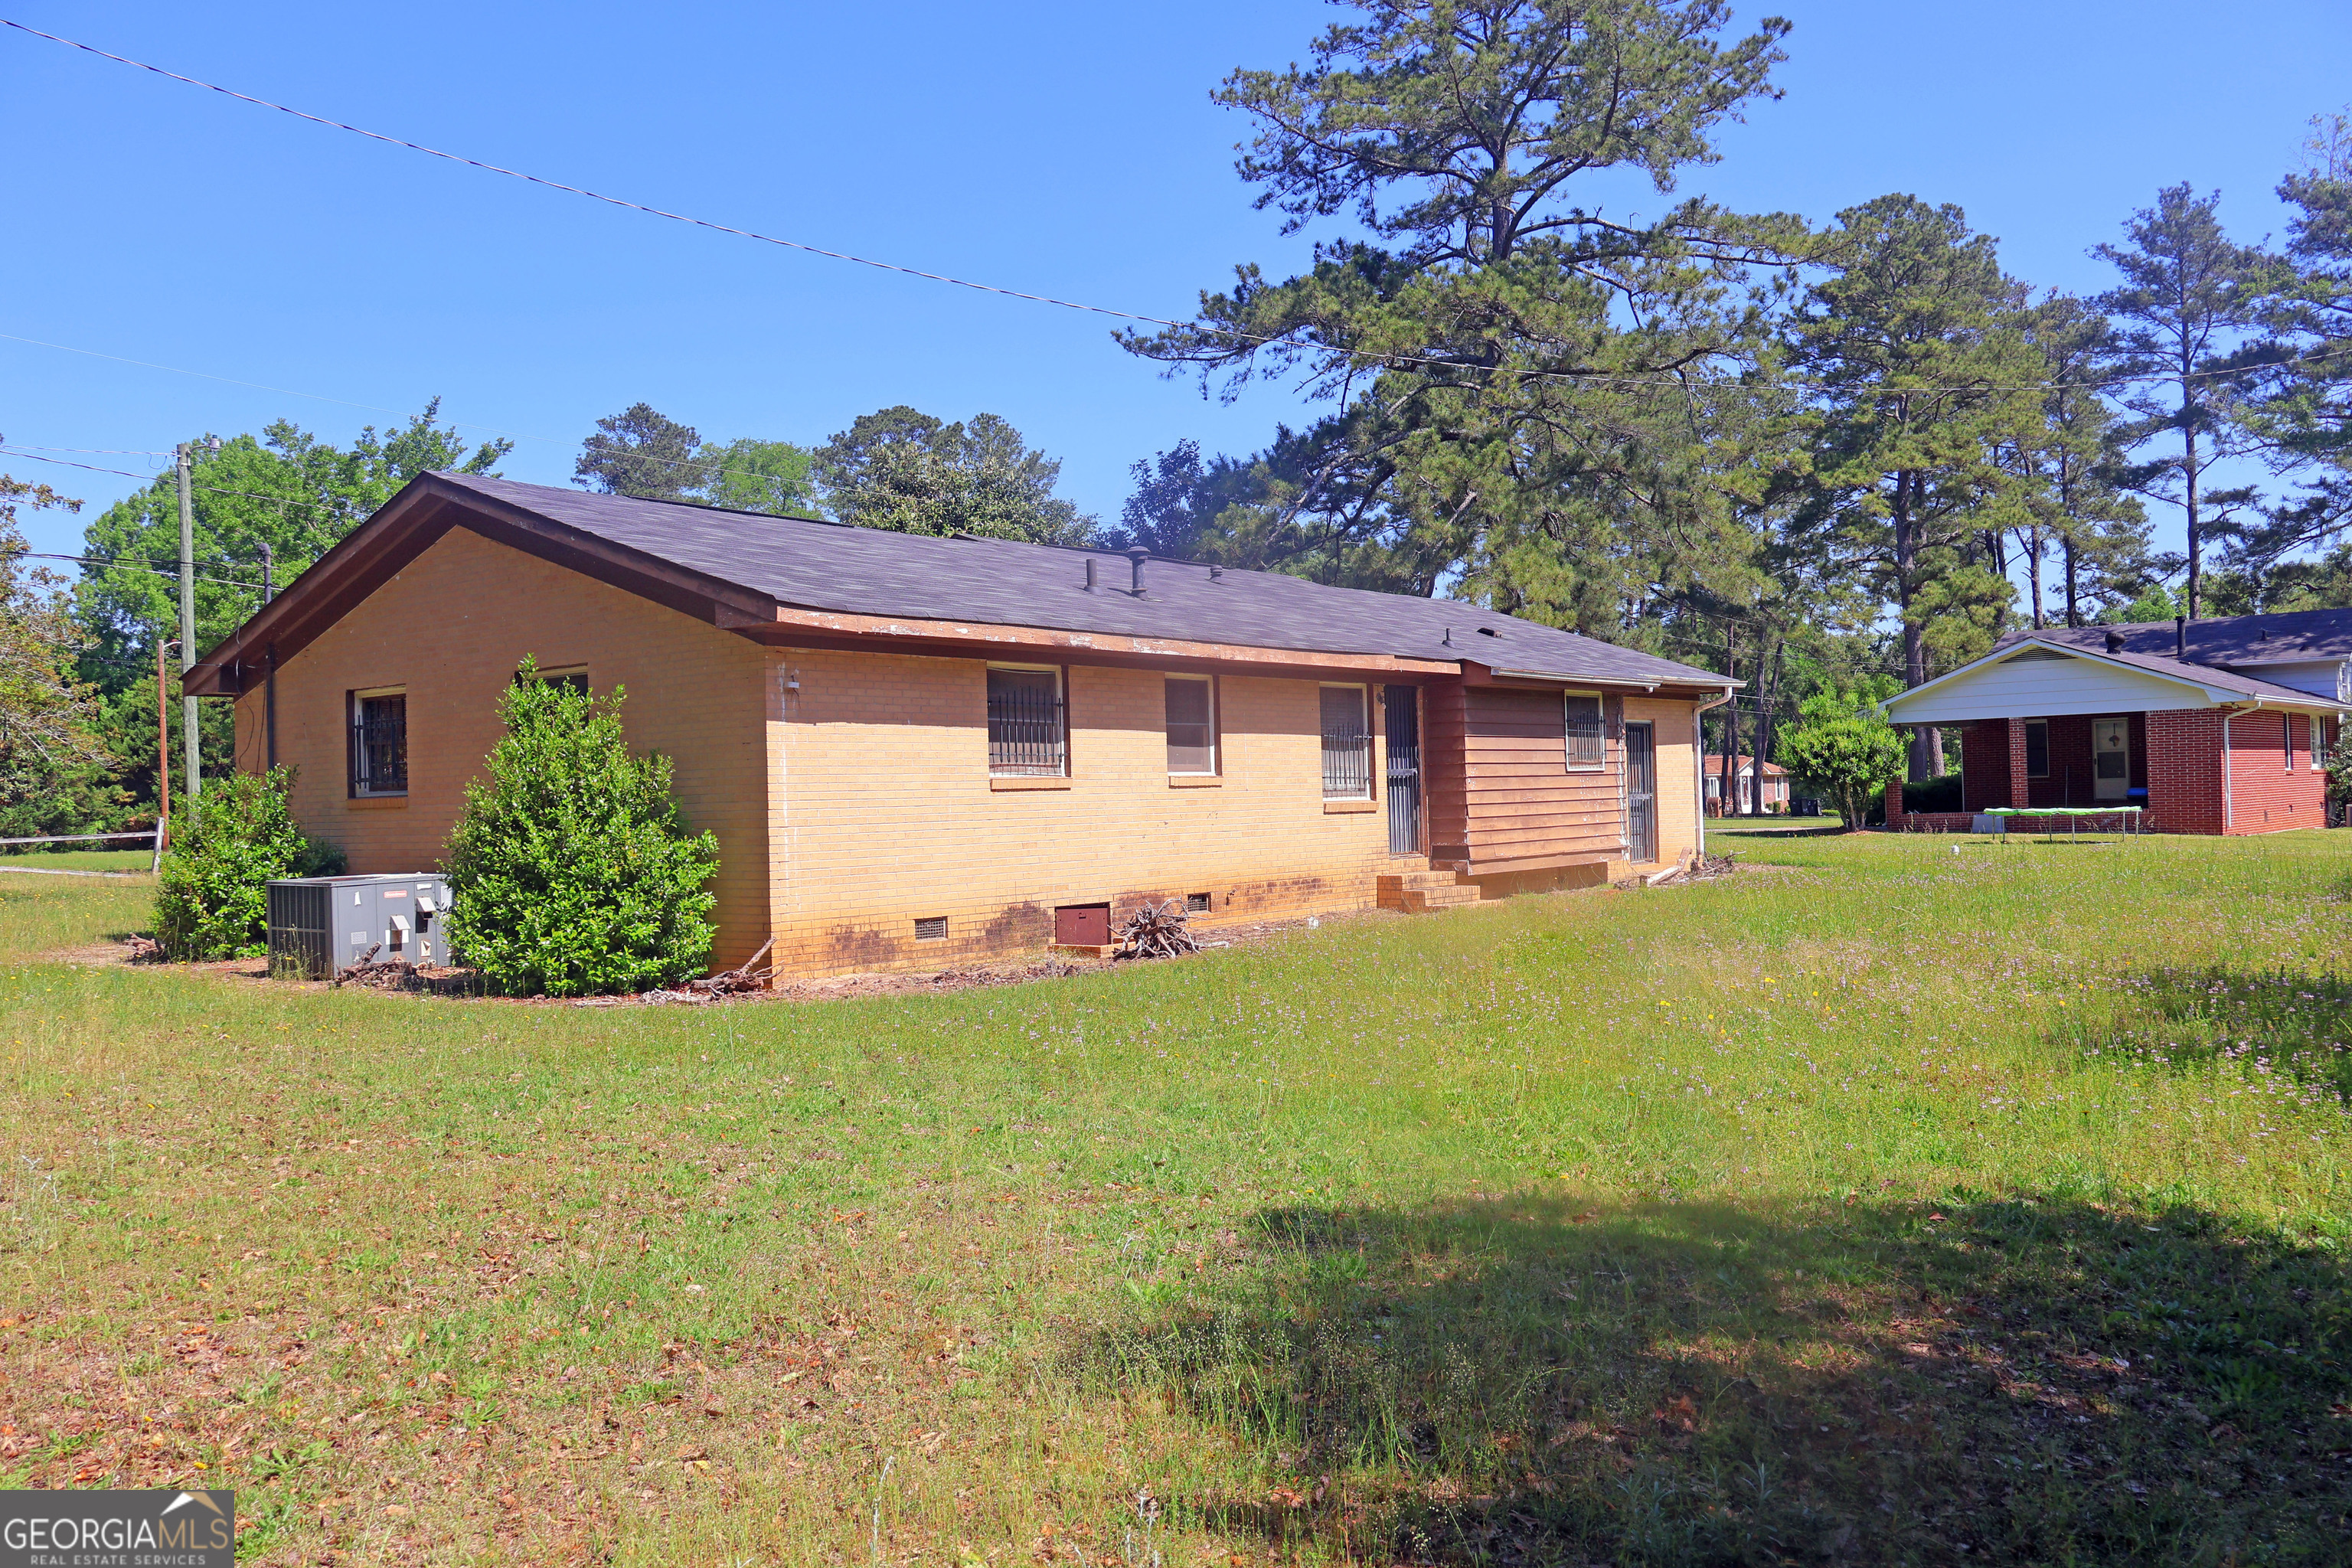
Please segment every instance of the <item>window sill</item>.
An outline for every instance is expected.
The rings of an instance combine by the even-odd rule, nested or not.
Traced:
[[[1323,803],[1323,810],[1326,815],[1370,813],[1379,809],[1381,803],[1372,799],[1337,799],[1326,798]]]
[[[991,776],[989,788],[993,792],[1011,792],[1049,790],[1067,790],[1071,788],[1071,780],[1066,776]]]
[[[404,809],[408,803],[406,795],[388,795],[347,796],[346,805],[348,808],[363,810],[377,809]]]
[[[1223,776],[1214,774],[1178,774],[1172,773],[1168,776],[1169,788],[1207,788],[1221,787],[1223,782]]]

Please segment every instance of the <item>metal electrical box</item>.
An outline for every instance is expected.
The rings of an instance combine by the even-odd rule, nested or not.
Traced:
[[[269,971],[275,978],[329,979],[336,970],[373,955],[376,962],[404,961],[422,966],[451,963],[444,922],[451,903],[446,880],[437,874],[373,875],[274,880],[267,885]]]

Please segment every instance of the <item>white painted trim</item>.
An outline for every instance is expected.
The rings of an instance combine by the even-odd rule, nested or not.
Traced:
[[[1706,852],[1706,791],[1703,714],[1732,700],[1734,693],[1727,689],[1720,697],[1693,704],[1693,743],[1695,841],[1697,854],[1703,861]]]
[[[2283,702],[2280,698],[2258,699],[2241,691],[2207,684],[2191,678],[2158,671],[2063,643],[2036,637],[2027,638],[1881,702],[1880,710],[1895,724],[1959,723],[1980,718],[2049,716],[2082,711],[2134,710],[2149,705],[2134,700],[2097,703],[2090,707],[2063,706],[2051,709],[2047,715],[2021,714],[2013,710],[1973,715],[1937,710],[1933,704],[1916,702],[1928,693],[2014,659],[2036,647],[2126,677],[2156,683],[2196,697],[2168,706],[2195,708],[2267,701],[2275,707]],[[1912,705],[1928,708],[1931,717],[1906,717],[1900,710]],[[2332,706],[2315,697],[2312,707]]]

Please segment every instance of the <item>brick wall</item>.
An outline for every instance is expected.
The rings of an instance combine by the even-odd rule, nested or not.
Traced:
[[[2157,710],[2147,714],[2150,819],[2158,831],[2220,835],[2223,830],[2221,754],[2221,712],[2214,710]]]
[[[1659,862],[1671,863],[1697,848],[1699,843],[1696,726],[1693,701],[1628,696],[1624,702],[1624,718],[1630,721],[1646,721],[1652,724],[1656,759],[1656,803]]]
[[[437,865],[464,795],[500,733],[495,702],[526,654],[547,668],[585,666],[593,688],[628,687],[625,720],[631,744],[668,753],[688,824],[719,836],[718,963],[738,963],[774,931],[779,969],[803,974],[939,967],[1043,949],[1056,905],[1108,902],[1120,913],[1147,899],[1209,894],[1204,927],[1371,907],[1377,874],[1426,864],[1388,853],[1381,682],[1371,685],[1374,799],[1328,803],[1322,796],[1319,684],[1316,679],[1223,675],[1216,681],[1221,772],[1203,781],[1167,773],[1163,678],[1157,670],[1069,667],[1070,777],[1038,789],[989,777],[984,662],[865,652],[772,649],[462,530],[448,533],[278,671],[278,758],[299,769],[293,810],[307,830],[344,846],[355,871],[419,870]],[[409,793],[394,800],[346,798],[346,696],[355,689],[402,686],[408,695]],[[1629,698],[1623,717],[1655,725],[1661,858],[1673,860],[1694,843],[1691,703]],[[263,765],[263,695],[257,688],[237,701],[240,766]],[[946,938],[917,941],[915,920],[945,917]]]
[[[2257,710],[2237,714],[2230,722],[2231,834],[2242,836],[2325,826],[2325,775],[2311,767],[2312,721],[2305,715]]]
[[[2011,805],[2011,720],[1997,719],[1970,722],[1962,731],[1963,805],[1969,813]]]
[[[495,703],[525,655],[546,668],[584,665],[595,690],[626,685],[624,723],[632,746],[671,755],[677,793],[690,828],[718,833],[721,869],[716,881],[720,963],[739,963],[765,938],[769,906],[759,869],[767,858],[766,760],[760,750],[765,658],[757,646],[649,601],[455,529],[279,669],[277,679],[278,760],[299,768],[292,809],[306,831],[342,845],[354,872],[403,872],[436,867],[471,779],[501,733]],[[347,799],[346,695],[356,689],[401,686],[407,690],[409,792],[400,798]],[[258,686],[237,700],[238,765],[257,770],[264,758],[264,696]]]
[[[1037,950],[1050,940],[1055,906],[1109,902],[1115,918],[1147,899],[1210,895],[1202,926],[1370,908],[1378,872],[1423,867],[1420,856],[1391,857],[1384,800],[1326,802],[1322,793],[1318,681],[1223,675],[1217,679],[1221,773],[1210,781],[1171,777],[1167,771],[1163,679],[1160,671],[1069,667],[1069,777],[1051,782],[990,778],[984,662],[855,652],[782,650],[774,654],[770,725],[772,907],[781,964],[793,972],[817,974],[955,963]],[[1376,794],[1386,751],[1377,700],[1373,709]],[[945,939],[917,940],[913,922],[944,916]]]

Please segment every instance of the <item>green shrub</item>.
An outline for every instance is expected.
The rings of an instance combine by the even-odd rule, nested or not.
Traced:
[[[208,782],[200,796],[171,824],[170,845],[161,865],[155,903],[156,939],[169,956],[183,961],[257,956],[266,951],[267,882],[278,879],[335,874],[344,866],[341,848],[308,838],[293,821],[288,802],[296,770],[282,766],[265,774],[240,773]]]
[[[670,792],[671,763],[659,754],[634,755],[625,742],[619,713],[625,690],[598,699],[569,683],[542,681],[528,660],[499,704],[507,732],[488,758],[489,782],[468,784],[466,808],[449,840],[446,867],[454,905],[447,927],[455,952],[503,992],[561,996],[635,991],[676,984],[707,969],[716,930],[707,917],[716,900],[704,887],[718,864],[713,835],[688,836]]]
[[[1842,692],[1831,689],[1801,703],[1801,722],[1784,741],[1784,763],[1799,776],[1835,802],[1849,832],[1863,826],[1874,795],[1890,781],[1902,775],[1907,748],[1906,741],[1862,691]]]

